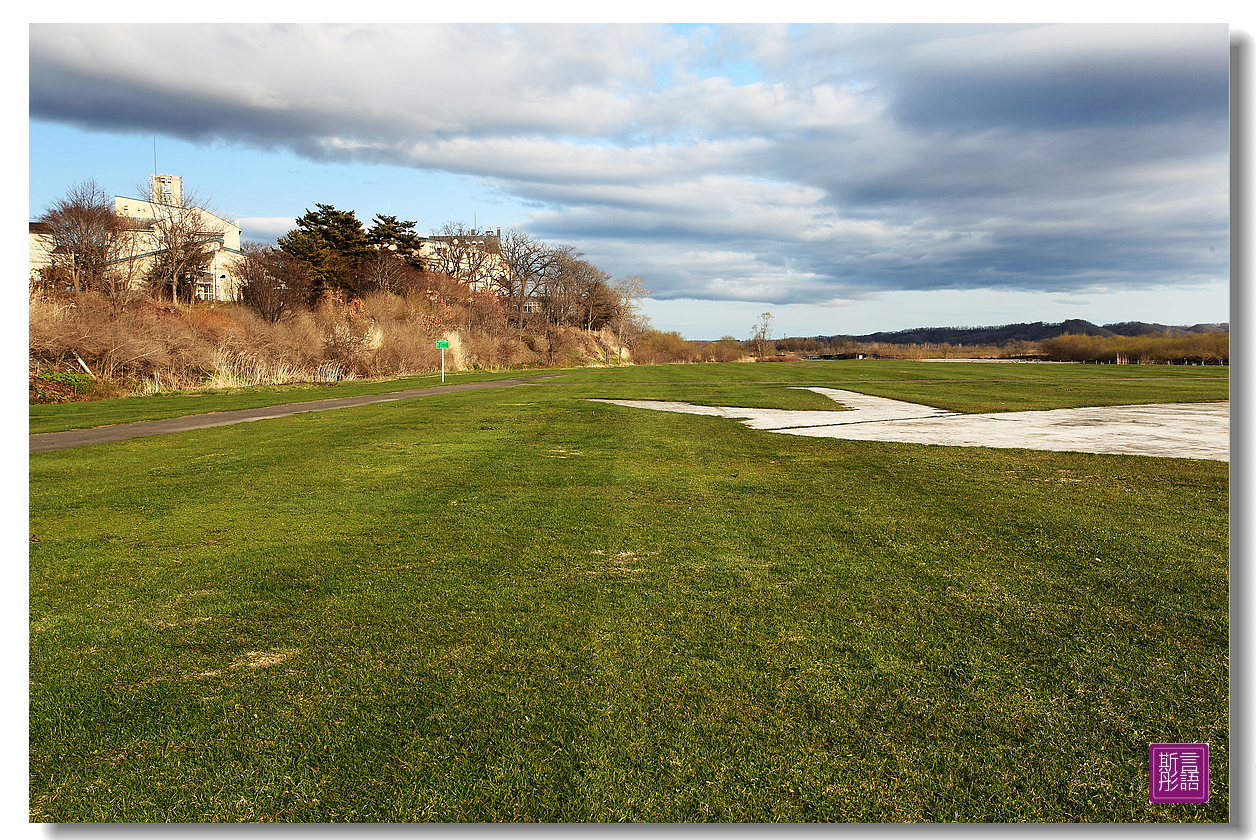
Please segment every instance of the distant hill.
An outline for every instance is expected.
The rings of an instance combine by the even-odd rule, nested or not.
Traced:
[[[1185,326],[1171,326],[1138,322],[1122,322],[1099,326],[1084,320],[1072,319],[1057,323],[1032,322],[992,327],[932,327],[858,335],[820,336],[820,340],[846,339],[860,343],[982,345],[999,345],[1008,341],[1040,341],[1063,335],[1078,334],[1101,336],[1134,336],[1159,333],[1180,334],[1218,332],[1228,332],[1228,323]]]

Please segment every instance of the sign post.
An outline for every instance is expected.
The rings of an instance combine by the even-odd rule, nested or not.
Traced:
[[[444,339],[439,339],[437,345],[441,350],[442,365],[441,366],[441,380],[443,384],[445,381],[445,351],[449,346],[448,340]]]

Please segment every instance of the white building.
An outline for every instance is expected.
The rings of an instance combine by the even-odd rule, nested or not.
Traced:
[[[500,247],[501,229],[497,228],[495,233],[490,229],[470,229],[449,235],[435,234],[428,236],[419,236],[420,244],[418,255],[426,266],[444,273],[459,280],[476,292],[487,291],[496,292],[499,288],[498,279],[509,272],[509,267],[502,257]]]
[[[142,261],[146,270],[162,253],[161,226],[173,223],[184,225],[211,253],[209,261],[196,279],[196,298],[202,300],[234,300],[237,296],[232,267],[241,257],[241,227],[202,208],[185,206],[181,176],[163,174],[150,176],[150,196],[147,200],[115,195],[115,209],[119,216],[132,220],[140,238],[139,246],[128,259]]]
[[[165,251],[171,238],[167,232],[173,228],[209,252],[209,260],[197,271],[195,297],[201,300],[234,300],[237,294],[232,268],[241,257],[241,227],[202,208],[185,206],[181,176],[163,174],[150,176],[149,198],[114,196],[114,210],[123,221],[124,236],[111,265],[117,276],[133,289],[139,285]],[[30,281],[35,284],[43,269],[70,256],[58,253],[47,225],[32,221],[29,231]]]

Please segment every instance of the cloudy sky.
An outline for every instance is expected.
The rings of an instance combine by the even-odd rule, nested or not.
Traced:
[[[723,25],[328,25],[35,24],[29,30],[29,211],[32,219],[76,182],[94,179],[110,192],[133,195],[154,169],[178,175],[219,211],[240,221],[248,238],[271,242],[317,202],[356,212],[365,223],[380,212],[415,221],[424,233],[450,220],[521,229],[549,243],[573,245],[613,276],[642,275],[653,294],[646,308],[655,326],[693,338],[746,337],[758,313],[772,311],[777,335],[855,334],[920,326],[992,325],[1033,320],[1149,321],[1178,324],[1229,321],[1228,28],[1223,24]]]

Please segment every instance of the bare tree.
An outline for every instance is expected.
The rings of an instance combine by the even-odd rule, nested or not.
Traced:
[[[163,288],[169,288],[172,302],[178,304],[180,288],[186,288],[189,303],[195,299],[197,283],[213,260],[214,252],[224,245],[223,221],[209,209],[207,203],[189,191],[181,190],[173,194],[159,196],[152,192],[143,209],[152,215],[149,233],[154,259],[150,269],[150,282],[159,299]]]
[[[88,291],[101,295],[118,308],[135,295],[143,277],[144,253],[151,248],[152,222],[116,213],[115,200],[93,181],[87,181],[72,188],[65,197],[48,208],[39,220],[52,239],[53,249],[48,273],[58,286],[67,284],[76,291]]]
[[[539,289],[542,307],[548,324],[583,327],[586,323],[586,303],[592,300],[592,289],[599,283],[605,284],[610,276],[584,258],[582,253],[569,246],[559,246],[551,250],[551,258],[540,278]]]
[[[257,312],[266,322],[274,323],[305,305],[311,295],[312,283],[308,271],[300,260],[280,250],[254,243],[242,245],[243,257],[232,266],[241,303]]]
[[[146,220],[117,215],[118,228],[110,254],[110,265],[103,292],[118,306],[140,294],[145,276],[145,264],[143,257],[151,234],[152,224]]]
[[[584,329],[590,331],[599,330],[615,322],[621,303],[620,298],[609,283],[610,275],[598,270],[599,276],[593,277],[583,290],[581,301],[585,317]]]
[[[763,356],[769,348],[772,334],[773,315],[769,312],[763,312],[752,328],[750,340],[757,356]]]
[[[448,222],[433,233],[435,247],[434,268],[477,289],[493,284],[499,271],[500,261],[498,257],[498,237],[477,230],[463,223]]]
[[[385,291],[398,294],[411,284],[407,281],[418,271],[405,257],[399,254],[395,245],[377,247],[359,261],[358,268],[359,285],[365,290]]]
[[[510,314],[516,327],[522,327],[525,305],[536,292],[547,272],[551,269],[555,256],[553,250],[543,243],[520,231],[508,230],[499,238],[499,253],[501,260],[501,269],[493,278],[495,286],[506,299]]]
[[[617,303],[616,297],[608,285],[610,275],[585,258],[583,254],[567,247],[556,249],[555,257],[557,270],[553,272],[554,282],[551,287],[554,298],[554,310],[560,324],[593,330],[595,321],[599,327],[611,319]]]
[[[629,275],[613,281],[612,287],[619,297],[620,303],[611,325],[615,330],[620,359],[622,363],[622,348],[626,340],[635,344],[635,339],[649,328],[649,321],[640,310],[640,300],[651,295],[650,289],[646,288],[644,278],[637,275]]]
[[[115,212],[113,199],[93,179],[72,186],[64,197],[51,204],[39,218],[53,241],[52,263],[67,277],[74,291],[103,291],[119,233],[119,219]]]

